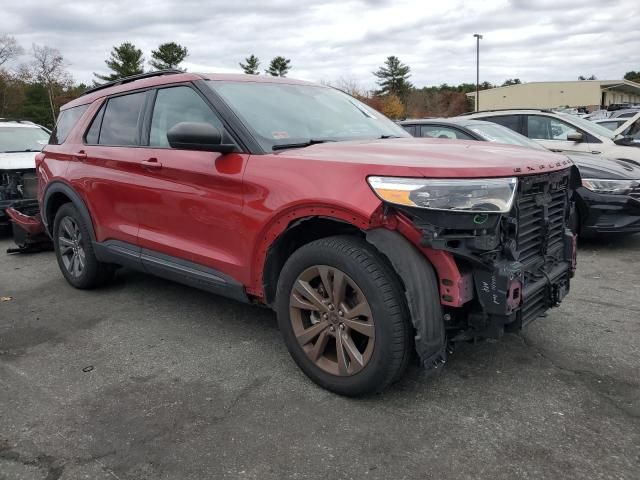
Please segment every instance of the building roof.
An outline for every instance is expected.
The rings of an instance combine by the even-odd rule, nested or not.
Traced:
[[[510,89],[521,88],[527,86],[539,84],[584,84],[586,83],[599,84],[601,89],[613,89],[627,92],[629,93],[640,94],[640,83],[638,83],[622,79],[624,80],[582,80],[560,81],[528,82],[519,84],[495,87],[490,90],[495,91],[505,89]],[[470,97],[475,97],[476,91],[465,94]]]

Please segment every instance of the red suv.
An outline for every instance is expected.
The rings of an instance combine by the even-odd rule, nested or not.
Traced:
[[[559,303],[567,292],[575,264],[575,240],[568,227],[573,165],[563,156],[523,148],[471,142],[415,138],[368,106],[333,88],[295,80],[241,75],[212,75],[165,71],[127,78],[94,89],[64,106],[50,142],[36,158],[42,219],[54,242],[58,263],[65,278],[75,288],[93,288],[109,280],[119,265],[140,270],[249,303],[264,304],[274,309],[287,347],[300,368],[316,383],[339,394],[356,395],[381,390],[401,376],[414,352],[427,368],[444,363],[450,342],[500,335],[505,329],[517,329]]]

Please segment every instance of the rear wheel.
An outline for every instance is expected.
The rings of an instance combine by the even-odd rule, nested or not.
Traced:
[[[111,265],[99,262],[95,256],[91,239],[87,226],[77,210],[71,203],[66,203],[57,211],[54,222],[53,235],[54,247],[58,263],[62,273],[66,280],[73,286],[80,289],[88,289],[97,287],[107,282],[112,276],[115,268]]]
[[[375,249],[364,241],[355,237],[331,237],[315,241],[302,247],[291,256],[284,266],[279,279],[276,303],[279,325],[289,351],[300,368],[314,381],[325,388],[340,394],[353,396],[379,391],[401,376],[406,367],[412,351],[411,329],[402,287],[391,268]]]

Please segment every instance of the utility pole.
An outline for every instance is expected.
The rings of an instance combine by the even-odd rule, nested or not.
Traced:
[[[479,43],[483,36],[477,33],[473,35],[477,40],[477,49],[476,68],[477,72],[476,79],[476,112],[480,111],[479,110]]]

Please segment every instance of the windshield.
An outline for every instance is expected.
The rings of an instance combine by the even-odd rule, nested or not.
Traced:
[[[466,127],[487,141],[514,145],[537,149],[540,150],[547,150],[536,142],[506,127],[496,124],[487,122],[487,123],[468,124]]]
[[[276,83],[208,81],[208,85],[222,97],[254,134],[263,148],[268,151],[283,145],[303,144],[330,141],[395,137],[411,137],[408,133],[381,114],[350,96],[332,88],[320,86]]]
[[[40,128],[24,127],[10,127],[0,126],[0,153],[34,151],[39,151],[48,143],[49,135],[46,131]]]
[[[562,113],[558,113],[557,115],[572,124],[589,133],[606,138],[613,139],[615,136],[612,131],[589,120],[584,119],[575,115],[566,114]]]

